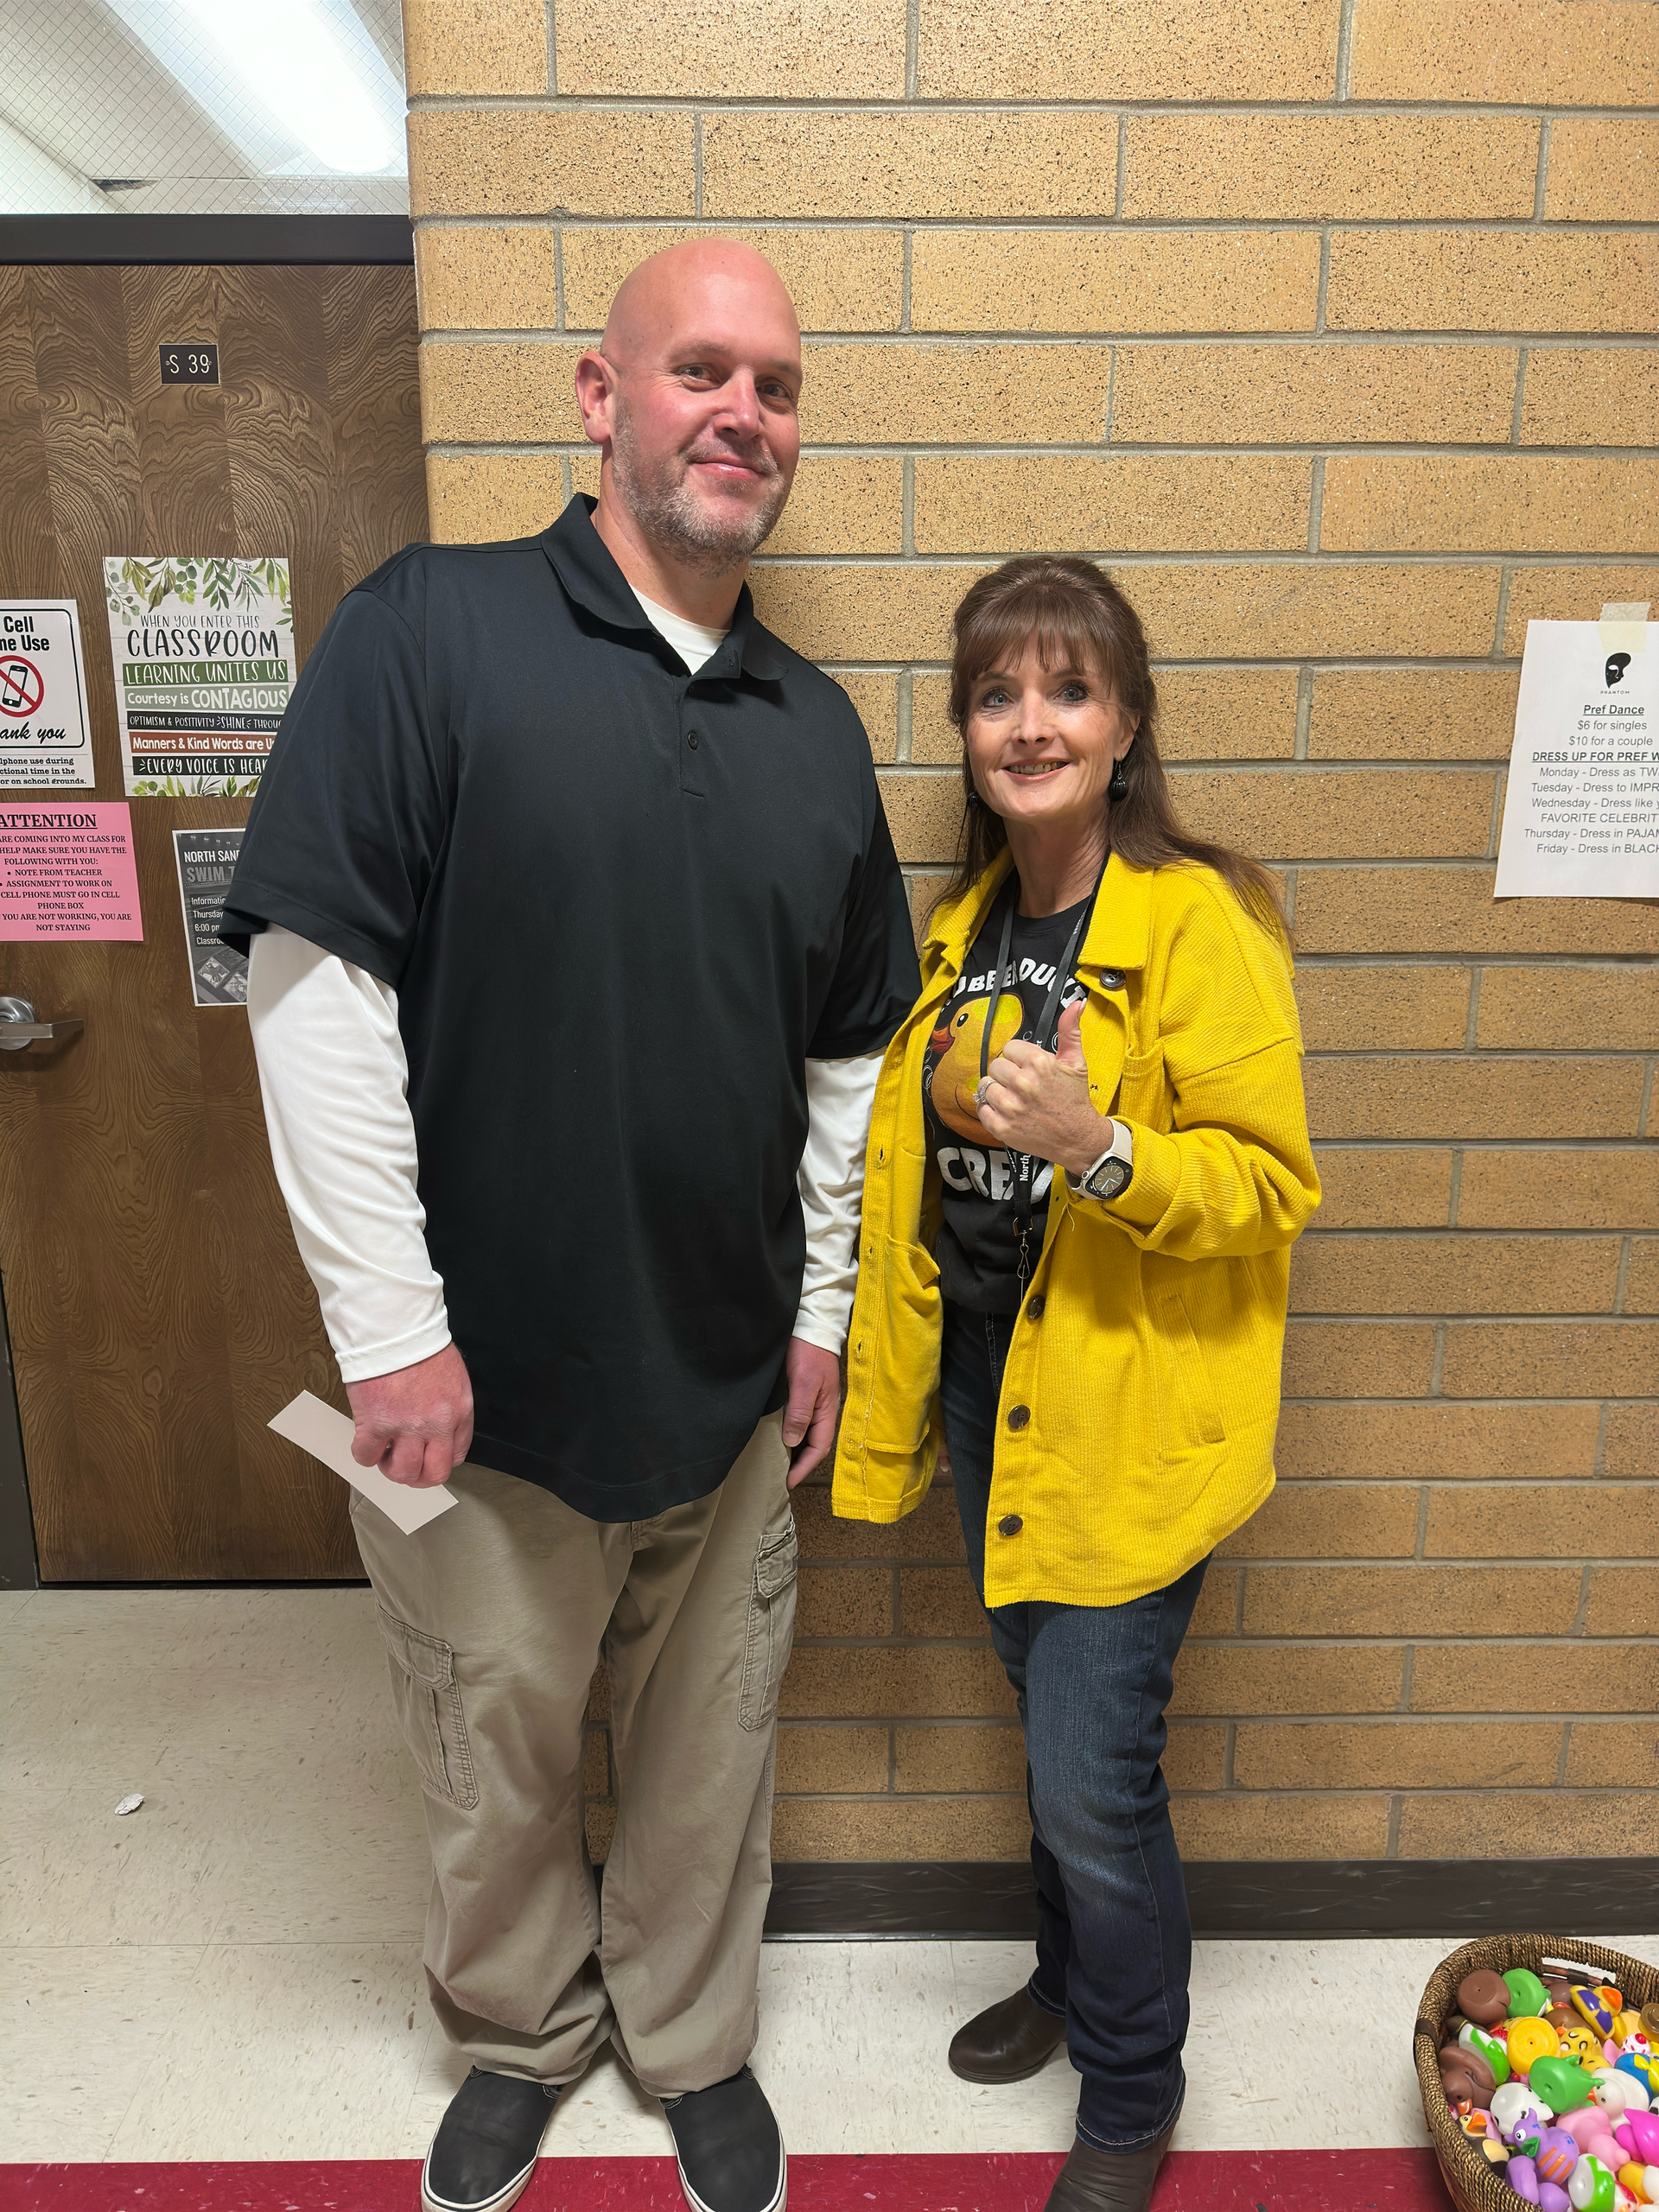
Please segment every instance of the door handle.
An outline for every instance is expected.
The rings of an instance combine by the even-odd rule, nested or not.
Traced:
[[[35,1007],[29,1001],[14,996],[0,995],[0,1050],[15,1051],[26,1048],[39,1041],[55,1041],[79,1032],[85,1027],[82,1017],[69,1017],[46,1022],[36,1020]]]

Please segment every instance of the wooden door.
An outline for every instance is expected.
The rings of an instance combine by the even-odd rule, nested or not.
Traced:
[[[0,1053],[0,1262],[42,1580],[266,1580],[358,1574],[341,1483],[268,1432],[265,1421],[302,1386],[345,1403],[270,1168],[245,1012],[193,1005],[170,831],[245,822],[247,800],[137,798],[130,802],[145,932],[142,944],[0,944],[0,991],[31,1000],[41,1018],[80,1014],[85,1033],[64,1045]],[[106,553],[288,555],[301,660],[341,595],[362,575],[425,530],[413,274],[407,267],[0,269],[0,597],[73,597],[79,605],[100,798],[120,798],[123,782],[101,563]],[[189,340],[218,343],[219,387],[161,384],[161,345]]]

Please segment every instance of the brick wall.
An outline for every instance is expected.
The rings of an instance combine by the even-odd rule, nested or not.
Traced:
[[[790,282],[809,334],[804,459],[794,500],[755,580],[766,618],[844,681],[866,718],[899,848],[923,897],[955,842],[957,745],[943,716],[948,613],[979,569],[1017,550],[1065,547],[1108,557],[1145,614],[1161,673],[1167,749],[1188,821],[1279,864],[1294,917],[1325,1206],[1296,1256],[1278,1494],[1215,1564],[1180,1672],[1168,1764],[1184,1845],[1193,1856],[1372,1857],[1637,1851],[1658,1770],[1659,1165],[1650,1144],[1659,915],[1650,905],[1492,901],[1493,856],[1525,623],[1659,594],[1659,12],[1637,0],[810,0],[784,14],[755,0],[617,0],[595,16],[522,0],[406,0],[424,416],[435,533],[460,540],[537,529],[594,472],[570,396],[571,362],[633,260],[690,230],[752,238]],[[800,1624],[779,1746],[779,1856],[852,1859],[1014,1857],[1026,1842],[1017,1732],[969,1588],[948,1493],[893,1530],[837,1524],[808,1489]],[[594,1831],[606,1831],[604,1744],[595,1741]]]

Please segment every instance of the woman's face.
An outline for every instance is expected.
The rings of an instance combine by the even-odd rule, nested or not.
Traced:
[[[980,678],[970,690],[964,740],[974,783],[985,804],[1007,821],[1052,829],[1094,827],[1107,807],[1107,789],[1115,765],[1133,743],[1136,725],[1093,671],[1067,666],[1045,669],[1034,638],[1027,640],[1019,659]]]

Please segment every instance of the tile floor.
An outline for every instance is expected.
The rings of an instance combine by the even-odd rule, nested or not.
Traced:
[[[0,2164],[418,2158],[462,2069],[435,2031],[418,1967],[427,1871],[417,1791],[399,1743],[367,1592],[357,1590],[0,1593]],[[950,2075],[943,2054],[953,2026],[1023,1978],[1027,1952],[1007,1943],[780,1943],[762,1954],[762,2037],[753,2062],[798,2154],[1057,2153],[1070,2143],[1076,2079],[1062,2063],[1015,2089],[978,2090]],[[1408,2048],[1417,1995],[1447,1944],[1209,1942],[1197,1951],[1183,2148],[1192,2152],[1415,2145],[1424,2139]],[[554,2158],[660,2156],[670,2147],[660,2111],[608,2056],[562,2101],[544,2149]],[[128,1789],[145,1794],[140,1812],[118,1820],[113,1804]],[[1659,1939],[1621,1945],[1659,1964]]]

